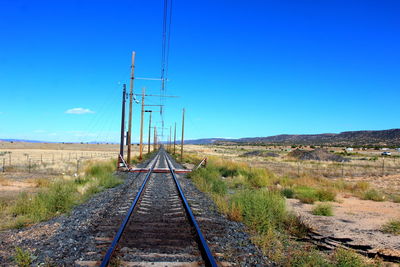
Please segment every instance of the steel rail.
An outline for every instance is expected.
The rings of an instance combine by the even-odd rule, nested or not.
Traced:
[[[106,254],[100,266],[103,267],[109,266],[108,265],[111,259],[113,253],[128,223],[131,216],[140,197],[151,174],[152,174],[154,168],[157,162],[160,157],[159,153],[155,158],[154,162],[150,168],[137,194],[126,216],[117,233],[114,238],[112,243],[108,249]]]
[[[202,233],[187,201],[182,190],[175,174],[175,171],[170,160],[167,155],[164,155],[168,166],[175,182],[175,184],[177,188],[181,199],[184,205],[185,210],[189,219],[189,221],[194,228],[195,228],[196,234],[201,252],[205,261],[206,266],[218,266],[215,259],[214,258]]]

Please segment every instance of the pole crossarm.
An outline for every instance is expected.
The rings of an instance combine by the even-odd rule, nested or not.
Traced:
[[[166,97],[177,98],[180,96],[174,96],[170,95],[172,96],[164,95],[158,95],[148,94],[150,95],[146,95],[144,96],[159,97]],[[142,94],[133,94],[137,96],[142,96]]]
[[[170,80],[159,78],[152,78],[142,77],[138,77],[134,79],[140,80],[144,80],[157,81],[164,81],[162,80],[167,81],[168,81]]]

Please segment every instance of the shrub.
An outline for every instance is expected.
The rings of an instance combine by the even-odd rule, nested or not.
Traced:
[[[25,216],[28,222],[38,222],[49,218],[52,216],[69,211],[75,203],[75,197],[76,189],[73,183],[61,181],[52,184],[48,190],[42,191],[35,195],[29,195],[26,193],[21,193],[18,198],[12,209],[12,213],[15,217],[20,215]]]
[[[19,247],[16,247],[15,251],[14,260],[18,267],[28,267],[31,265],[32,261],[32,256],[29,251],[23,249]]]
[[[313,208],[312,213],[313,215],[324,216],[333,216],[332,206],[330,204],[324,203],[322,203],[317,205]]]
[[[385,196],[378,191],[374,189],[371,189],[363,193],[362,198],[362,199],[366,200],[379,201],[384,201],[385,197]]]
[[[336,193],[327,189],[319,189],[316,193],[319,201],[323,202],[324,201],[335,201]]]
[[[271,182],[272,174],[268,171],[265,169],[253,168],[255,169],[251,169],[244,173],[245,176],[247,176],[247,179],[251,186],[258,188],[264,187],[270,184],[271,184]]]
[[[392,220],[383,225],[382,230],[383,232],[398,235],[400,235],[400,220]]]
[[[364,261],[362,257],[356,253],[350,250],[347,250],[342,248],[338,248],[333,255],[333,261],[335,265],[335,266],[342,267],[359,267],[368,266],[368,265],[364,263]]]
[[[217,194],[222,195],[226,194],[227,190],[227,186],[226,186],[225,182],[219,179],[217,179],[212,182],[211,190],[212,192]]]
[[[285,200],[280,193],[263,190],[247,190],[233,195],[231,201],[230,206],[242,211],[243,221],[251,228],[260,233],[266,233],[270,229],[279,228],[283,226],[287,215]]]
[[[312,204],[316,201],[318,201],[318,198],[316,189],[310,187],[304,186],[299,186],[295,188],[295,197],[299,199],[302,203]]]
[[[328,267],[332,266],[323,254],[319,251],[315,249],[301,249],[294,251],[290,256],[288,260],[288,266],[297,267],[314,267],[312,266],[319,267]]]
[[[221,176],[227,177],[231,177],[239,175],[238,174],[238,170],[235,168],[234,168],[227,166],[220,166],[219,168],[218,166],[219,173],[220,171]]]
[[[205,168],[201,168],[191,173],[190,173],[189,177],[197,184],[202,191],[214,193],[222,195],[226,193],[227,189],[225,182],[221,180],[221,177],[219,172],[217,168],[213,166],[210,165]]]
[[[292,189],[288,188],[285,188],[281,190],[281,194],[287,198],[293,198],[294,196],[294,191]]]

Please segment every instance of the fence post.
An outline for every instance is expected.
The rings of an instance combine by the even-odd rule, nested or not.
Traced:
[[[298,169],[297,167],[298,178],[300,175],[300,162],[298,162]]]
[[[52,154],[52,164],[56,163],[54,161],[54,154]]]
[[[382,176],[384,176],[385,172],[385,157],[383,157],[382,166]]]
[[[77,159],[76,168],[76,172],[78,176],[79,174],[79,160]]]
[[[28,171],[30,174],[31,170],[31,159],[29,159],[28,162]]]
[[[41,160],[40,158],[41,162],[41,165],[43,165],[43,158],[41,153]]]
[[[3,158],[3,167],[2,172],[5,172],[5,158]]]
[[[9,166],[11,166],[11,151],[9,154]]]
[[[344,176],[344,161],[342,161],[342,179]]]

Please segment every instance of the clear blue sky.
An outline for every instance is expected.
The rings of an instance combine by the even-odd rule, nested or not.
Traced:
[[[186,137],[190,139],[208,137],[246,137],[282,134],[320,133],[367,129],[374,130],[399,127],[400,70],[400,1],[313,1],[309,0],[275,1],[192,1],[174,0],[172,26],[168,93],[181,96],[166,102],[166,126],[180,120],[182,107],[187,109]],[[135,1],[68,0],[42,1],[0,0],[0,138],[20,138],[56,141],[119,141],[121,84],[129,82],[131,51],[136,50],[136,76],[141,77],[160,77],[162,9],[163,0]],[[137,80],[135,87],[137,93],[145,85],[151,93],[159,93],[159,82]],[[137,141],[139,108],[136,104],[133,135]],[[94,113],[70,114],[65,112],[74,108],[88,109]],[[154,98],[150,103],[157,104],[158,100]]]

